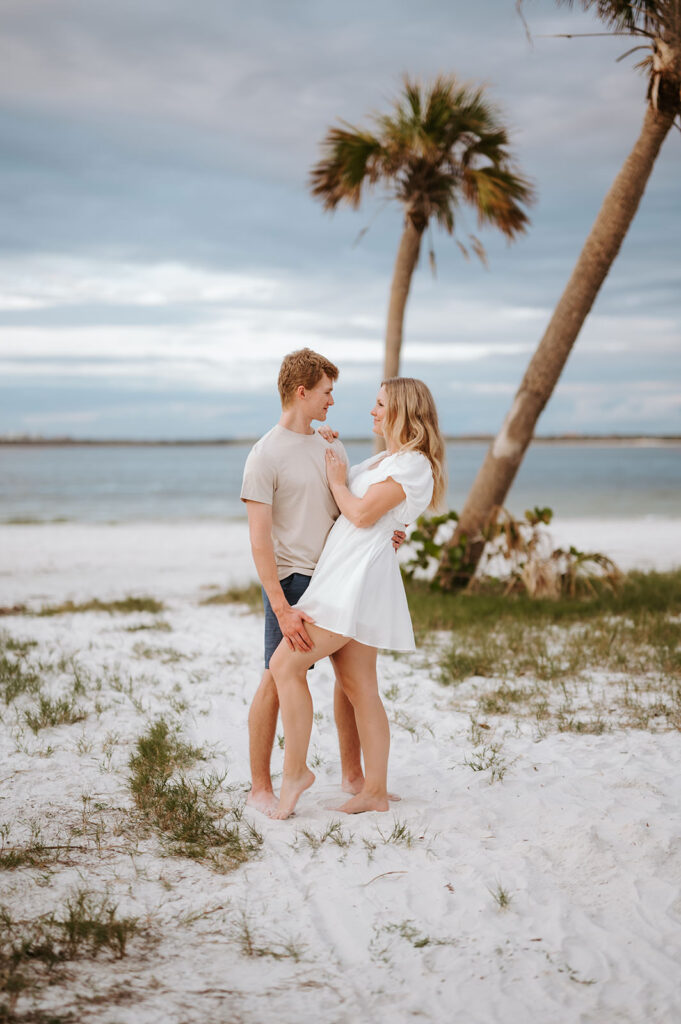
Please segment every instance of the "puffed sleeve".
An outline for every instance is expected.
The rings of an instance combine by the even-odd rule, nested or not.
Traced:
[[[406,524],[413,522],[426,510],[432,499],[434,482],[430,461],[420,452],[408,451],[386,458],[382,467],[384,479],[391,478],[400,484],[405,492],[406,500],[393,511]]]

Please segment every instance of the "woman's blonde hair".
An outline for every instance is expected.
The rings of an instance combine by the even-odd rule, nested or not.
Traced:
[[[396,451],[420,450],[428,459],[432,469],[434,482],[433,495],[429,509],[436,510],[441,507],[446,494],[447,485],[445,445],[440,431],[437,412],[433,396],[425,383],[417,378],[393,377],[381,382],[387,394],[383,430],[386,443]]]

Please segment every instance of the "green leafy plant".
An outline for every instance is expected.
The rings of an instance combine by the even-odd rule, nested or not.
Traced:
[[[503,594],[524,593],[533,598],[555,599],[564,595],[572,597],[596,593],[596,583],[614,590],[623,576],[613,561],[604,554],[583,552],[572,546],[567,549],[555,548],[546,528],[551,522],[554,512],[548,507],[535,507],[525,511],[523,518],[515,518],[506,508],[497,508],[474,541],[484,541],[483,553],[475,569],[468,537],[462,534],[455,546],[447,543],[451,532],[447,527],[450,522],[458,523],[459,515],[454,511],[434,517],[420,517],[410,538],[412,555],[402,568],[408,579],[431,576],[431,588],[451,590],[466,588],[468,592],[482,592],[500,590]],[[447,571],[435,574],[436,566],[441,565],[443,557],[448,561]]]

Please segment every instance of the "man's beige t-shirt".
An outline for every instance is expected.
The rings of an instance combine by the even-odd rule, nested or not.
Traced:
[[[278,424],[254,445],[246,461],[240,498],[272,505],[272,535],[278,578],[282,579],[293,573],[312,575],[328,534],[339,512],[327,482],[325,452],[330,446],[318,433],[302,434],[287,429]],[[335,441],[332,446],[338,456],[348,463],[347,456],[341,442]]]

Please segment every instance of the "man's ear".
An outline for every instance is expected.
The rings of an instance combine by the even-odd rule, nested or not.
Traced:
[[[296,394],[298,398],[303,399],[305,398],[306,389],[303,385],[299,385],[296,390]]]

